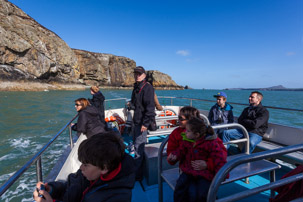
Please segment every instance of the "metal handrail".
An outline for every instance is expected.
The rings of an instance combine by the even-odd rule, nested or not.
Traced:
[[[114,99],[108,99],[104,100],[104,107],[106,110],[106,102],[114,101],[115,99],[115,101],[118,100],[125,100],[125,104],[126,102],[128,99],[129,98],[116,98]]]
[[[41,156],[52,143],[63,133],[66,128],[69,128],[70,133],[71,133],[71,130],[70,129],[72,121],[73,121],[77,118],[78,114],[74,116],[63,128],[38,152],[21,168],[10,177],[0,188],[0,196],[6,192],[6,190],[10,188],[10,186],[14,184],[24,172],[28,170],[33,163],[36,162],[36,169],[37,177],[37,181],[43,181],[42,176],[42,169]],[[71,146],[73,145],[73,142],[71,134],[70,134],[70,138]]]
[[[212,126],[213,129],[231,128],[238,128],[242,130],[244,136],[245,137],[237,140],[232,140],[228,142],[224,143],[225,144],[237,143],[242,142],[246,142],[246,152],[244,153],[248,154],[250,153],[249,151],[250,147],[249,142],[249,135],[247,131],[244,126],[240,125],[242,124],[234,123],[228,123],[230,124],[225,124]]]
[[[238,165],[259,160],[266,159],[272,157],[280,156],[285,154],[295,152],[303,149],[303,144],[296,145],[288,146],[287,147],[255,153],[250,155],[240,157],[232,160],[226,163],[217,173],[212,181],[208,194],[207,201],[212,202],[216,201],[219,202],[226,202],[239,200],[246,197],[262,192],[266,190],[273,189],[288,183],[303,179],[303,174],[296,175],[290,178],[286,178],[275,182],[252,189],[235,194],[234,195],[216,200],[216,194],[218,191],[219,187],[226,177],[229,172]]]
[[[41,160],[41,156],[52,143],[64,132],[66,128],[69,128],[69,130],[70,146],[72,150],[74,144],[73,141],[72,135],[71,124],[78,116],[78,114],[76,114],[56,135],[41,149],[23,166],[9,178],[6,182],[1,185],[0,190],[0,196],[1,196],[20,178],[23,173],[27,171],[34,162],[36,162],[36,169],[37,181],[43,181],[42,164]],[[125,98],[119,98],[115,99],[106,99],[104,103],[115,100],[123,100],[127,101],[129,99]]]
[[[209,102],[215,102],[217,101],[213,100],[202,99],[194,98],[178,97],[177,97],[158,96],[158,98],[167,99],[171,99],[171,106],[173,102],[173,99],[181,99],[190,100],[191,104],[189,105],[192,106],[192,101],[195,100]],[[301,109],[285,108],[281,107],[265,106],[264,107],[273,109],[277,109],[290,111],[294,111],[303,112],[303,109]],[[230,104],[246,106],[248,106],[248,104],[232,102],[227,102]]]

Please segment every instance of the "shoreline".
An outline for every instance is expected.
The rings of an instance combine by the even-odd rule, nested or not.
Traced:
[[[23,91],[29,92],[31,91],[36,92],[40,91],[59,90],[72,90],[70,91],[77,90],[85,90],[89,88],[90,88],[90,86],[79,84],[73,84],[53,83],[45,83],[30,81],[18,81],[20,82],[12,81],[0,81],[0,92],[25,92]],[[131,90],[134,88],[132,87],[126,87],[106,86],[100,86],[101,89],[115,89],[120,90],[118,89],[125,90]],[[155,87],[156,90],[183,90],[183,89],[176,87]]]

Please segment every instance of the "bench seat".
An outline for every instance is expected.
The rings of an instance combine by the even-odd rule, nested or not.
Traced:
[[[303,164],[303,152],[292,152],[294,153],[289,153],[285,155],[277,157],[281,160],[292,164]],[[276,149],[284,147],[284,145],[281,145],[277,143],[264,140],[257,145],[256,151],[263,151]]]
[[[234,168],[229,174],[229,178],[225,180],[222,184],[226,184],[231,182],[249,177],[255,175],[263,173],[268,172],[281,168],[281,166],[275,163],[265,160],[260,160],[256,161],[242,164]],[[179,168],[172,168],[174,169],[164,170],[161,175],[161,176],[166,183],[174,190],[175,188],[176,183],[179,176]],[[234,155],[227,158],[228,161],[235,159],[242,156],[247,154],[240,154],[238,155]]]

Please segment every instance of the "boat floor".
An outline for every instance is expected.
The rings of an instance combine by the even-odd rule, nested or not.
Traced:
[[[260,186],[269,183],[269,173],[263,173],[265,174],[254,176],[249,178],[250,183],[246,185],[245,180],[239,180],[232,183],[227,184],[220,186],[218,194],[218,198],[221,198],[227,196]],[[148,202],[153,202],[158,201],[158,185],[148,186],[145,180],[143,180],[142,185],[137,181],[133,190],[132,201],[135,202],[143,201]],[[263,202],[268,202],[270,197],[270,190],[255,195],[237,201],[244,202],[250,202],[254,201]],[[173,202],[173,192],[171,188],[165,183],[163,183],[163,202]],[[283,166],[282,168],[276,171],[276,179],[279,179],[286,173],[291,169]]]

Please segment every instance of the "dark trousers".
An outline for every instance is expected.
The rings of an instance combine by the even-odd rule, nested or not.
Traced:
[[[136,173],[136,180],[142,180],[143,176],[143,169],[144,151],[145,145],[147,137],[147,130],[143,132],[141,132],[141,129],[142,125],[135,125],[133,141],[135,152],[135,156],[134,161],[135,159]]]
[[[211,183],[211,181],[209,181],[200,176],[196,177],[190,175],[183,172],[178,178],[174,193],[174,202],[206,202],[207,198],[208,191]]]

